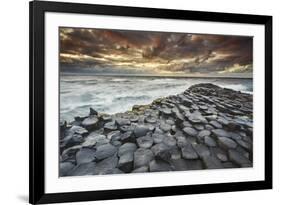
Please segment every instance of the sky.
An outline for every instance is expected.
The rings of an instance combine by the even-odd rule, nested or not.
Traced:
[[[88,72],[100,74],[116,74],[169,75],[216,75],[229,76],[233,75],[248,76],[252,75],[253,65],[253,59],[252,55],[253,51],[253,41],[252,37],[246,36],[234,36],[207,34],[174,33],[166,32],[138,31],[101,29],[71,28],[59,28],[60,42],[60,66],[63,71]]]

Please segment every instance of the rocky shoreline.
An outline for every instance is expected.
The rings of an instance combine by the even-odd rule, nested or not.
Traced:
[[[89,117],[76,117],[74,121],[70,123],[64,122],[60,124],[60,176],[73,176],[130,173],[211,169],[231,168],[252,167],[253,161],[252,134],[253,130],[252,95],[243,93],[229,89],[219,87],[213,84],[198,84],[191,87],[182,93],[155,100],[150,105],[134,105],[131,111],[109,115],[99,113],[90,107]]]

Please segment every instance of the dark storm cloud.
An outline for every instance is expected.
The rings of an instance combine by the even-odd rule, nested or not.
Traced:
[[[134,31],[127,31],[96,29],[64,28],[60,28],[60,64],[76,67],[91,67],[102,70],[106,67],[110,68],[110,73],[113,70],[119,73],[127,73],[129,69],[133,72],[160,73],[233,73],[252,72],[252,62],[253,44],[252,37],[216,35],[189,34],[156,32]]]

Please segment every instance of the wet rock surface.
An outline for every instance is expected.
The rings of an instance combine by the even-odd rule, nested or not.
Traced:
[[[80,117],[75,117],[74,121],[69,123],[64,122],[60,124],[60,176],[73,176],[111,174],[155,172],[210,169],[233,168],[252,167],[253,161],[253,140],[252,131],[253,127],[252,112],[252,95],[227,89],[211,84],[198,84],[191,87],[182,93],[164,98],[157,99],[148,105],[136,105],[129,111],[112,115],[99,113],[91,108],[88,116]]]

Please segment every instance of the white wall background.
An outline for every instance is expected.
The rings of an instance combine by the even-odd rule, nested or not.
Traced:
[[[0,112],[0,200],[0,204],[27,204],[28,198],[28,93],[28,48],[29,44],[28,31],[28,0],[19,0],[9,1],[7,0],[0,3],[1,26],[0,35]],[[78,204],[114,205],[145,204],[202,204],[215,205],[226,204],[230,205],[245,204],[277,204],[281,199],[279,192],[281,187],[280,170],[281,141],[279,120],[281,99],[281,95],[278,89],[281,85],[280,76],[281,63],[279,59],[281,54],[281,15],[279,2],[275,0],[257,0],[253,1],[247,0],[198,0],[194,1],[180,0],[156,0],[152,1],[144,0],[72,0],[72,2],[80,2],[101,4],[164,8],[209,11],[243,13],[273,15],[273,29],[274,33],[273,42],[273,61],[274,109],[274,190],[210,194],[136,199],[117,200],[111,201],[87,202]]]

